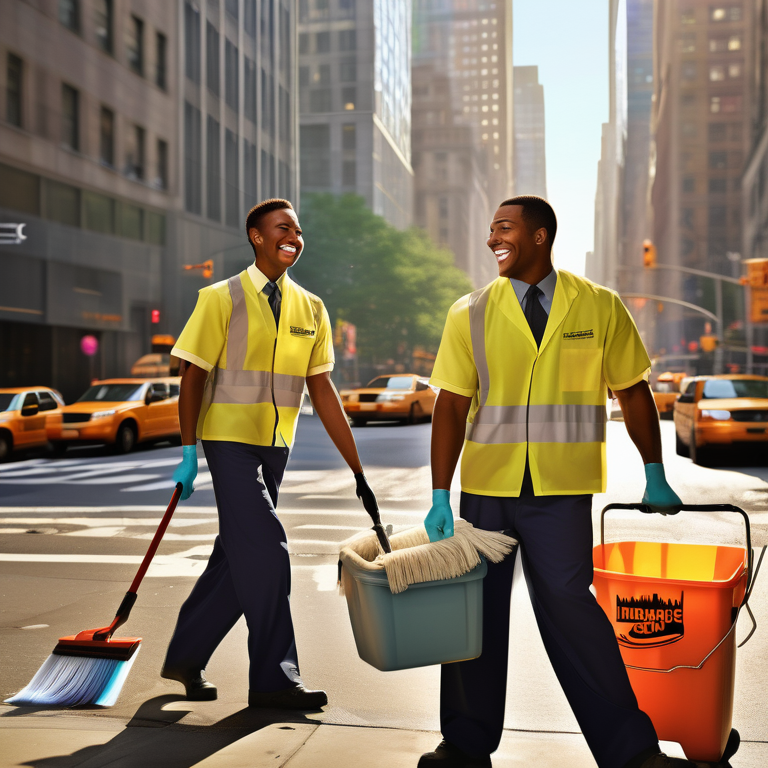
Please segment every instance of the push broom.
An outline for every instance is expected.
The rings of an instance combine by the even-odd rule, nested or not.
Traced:
[[[60,638],[52,653],[25,688],[4,702],[8,704],[23,705],[74,706],[92,704],[106,707],[114,705],[139,651],[142,637],[113,637],[114,632],[127,621],[137,597],[137,591],[157,550],[180,498],[183,484],[178,483],[168,506],[129,590],[125,595],[111,624],[101,628],[85,630],[75,635]]]

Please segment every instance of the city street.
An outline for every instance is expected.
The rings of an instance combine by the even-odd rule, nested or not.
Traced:
[[[181,450],[160,445],[117,458],[96,447],[68,453],[64,458],[24,457],[0,467],[0,582],[3,660],[0,690],[4,699],[27,683],[61,636],[106,623],[120,602],[171,493],[170,478]],[[277,508],[287,532],[293,571],[293,609],[302,674],[309,685],[327,689],[330,703],[325,712],[298,721],[423,731],[438,730],[438,667],[382,673],[357,658],[344,599],[336,593],[336,565],[339,542],[370,524],[354,492],[354,481],[315,417],[303,417]],[[144,636],[141,652],[115,708],[78,713],[99,720],[220,725],[245,706],[247,695],[246,627],[241,619],[214,656],[207,673],[220,689],[218,702],[184,703],[180,686],[157,676],[179,606],[204,566],[218,528],[210,477],[202,460],[195,494],[179,506],[142,589],[129,623],[120,633]],[[579,731],[544,654],[521,576],[513,592],[513,626],[506,721],[508,733],[549,732],[554,740],[568,738],[579,765],[594,765],[582,741],[566,735]],[[377,423],[354,431],[368,478],[379,499],[383,521],[398,530],[420,523],[429,506],[429,424],[404,427]],[[736,466],[703,468],[675,455],[672,422],[661,423],[669,481],[687,503],[733,503],[749,511],[755,548],[768,542],[768,466]],[[768,682],[768,571],[760,576],[751,602],[759,627],[749,644],[738,651],[734,720],[744,742],[732,766],[763,766],[768,729],[764,691]],[[619,512],[606,523],[607,536],[738,544],[744,541],[740,520],[736,515],[687,513],[666,519]],[[642,464],[620,421],[608,425],[609,493],[594,498],[595,521],[605,503],[639,501],[644,487]],[[749,632],[749,618],[743,613],[736,632],[739,640]],[[44,761],[33,765],[60,766],[80,763]],[[2,706],[3,717],[23,711]],[[509,753],[510,762],[496,761],[499,766],[519,765]],[[454,488],[454,510],[458,510],[458,487]]]

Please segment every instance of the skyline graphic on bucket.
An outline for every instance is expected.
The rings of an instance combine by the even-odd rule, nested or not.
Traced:
[[[645,595],[639,598],[626,598],[616,597],[616,623],[629,623],[633,625],[626,634],[618,634],[617,641],[623,646],[633,648],[653,648],[678,642],[684,635],[684,592],[680,592],[680,600],[672,599],[665,600],[655,592],[652,597]]]

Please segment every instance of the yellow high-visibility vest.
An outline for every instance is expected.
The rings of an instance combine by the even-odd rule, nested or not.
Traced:
[[[457,301],[450,310],[431,380],[432,385],[472,398],[461,466],[462,491],[480,495],[519,496],[527,458],[536,495],[559,495],[603,492],[605,488],[605,436],[607,389],[622,390],[644,379],[650,370],[650,362],[634,322],[615,292],[559,269],[551,310],[539,350],[509,279],[501,278]]]
[[[209,371],[196,436],[205,440],[224,440],[258,445],[291,447],[294,438],[306,377],[332,369],[334,362],[331,327],[327,312],[321,300],[298,285],[285,273],[278,281],[282,296],[279,330],[266,297],[261,291],[267,278],[253,265],[238,275],[201,290],[196,307],[171,353]]]

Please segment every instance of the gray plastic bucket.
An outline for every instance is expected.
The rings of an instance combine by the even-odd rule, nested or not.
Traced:
[[[482,652],[483,580],[487,572],[487,563],[483,560],[474,570],[460,577],[411,585],[402,593],[392,594],[384,570],[374,572],[361,569],[350,562],[345,562],[342,571],[342,581],[357,649],[362,659],[381,671],[391,671],[478,658]]]

